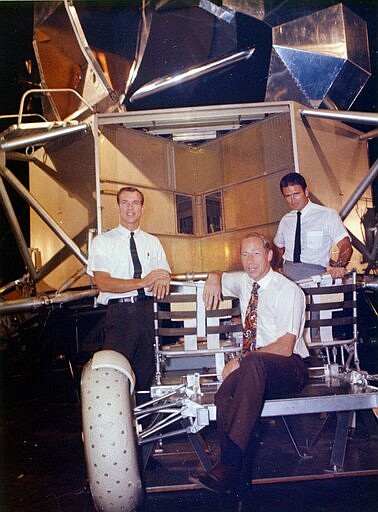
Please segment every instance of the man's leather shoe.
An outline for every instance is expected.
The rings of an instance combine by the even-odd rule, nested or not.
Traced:
[[[194,482],[211,491],[219,493],[229,493],[237,488],[239,481],[239,471],[235,468],[222,463],[218,463],[207,472],[189,477],[190,481]]]

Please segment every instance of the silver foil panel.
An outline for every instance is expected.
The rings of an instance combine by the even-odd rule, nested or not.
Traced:
[[[328,101],[341,109],[349,109],[370,76],[370,65],[366,23],[341,3],[331,7],[274,27],[272,33],[273,45],[265,100],[292,99],[310,105],[315,108]]]
[[[164,108],[206,105],[292,100],[314,108],[322,107],[345,110],[349,109],[370,77],[370,61],[366,22],[341,3],[315,11],[314,3],[259,0],[225,0],[221,2],[206,0],[161,0],[157,2],[67,2],[36,2],[34,44],[43,88],[73,88],[99,112]],[[69,97],[53,94],[44,109],[48,118],[66,118],[82,106]],[[248,53],[254,47],[253,57],[246,59],[230,58]]]

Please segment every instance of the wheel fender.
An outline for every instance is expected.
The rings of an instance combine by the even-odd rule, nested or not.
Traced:
[[[135,378],[129,362],[122,354],[107,349],[96,353],[90,361],[83,368],[81,381],[82,431],[88,479],[93,500],[96,510],[107,512],[133,512],[142,503],[144,494],[138,464],[136,437],[133,415],[133,406],[134,402],[132,394],[135,383]]]
[[[118,352],[113,350],[102,350],[95,353],[92,358],[91,363],[91,369],[95,370],[98,369],[113,369],[118,371],[124,374],[128,379],[130,383],[130,394],[133,394],[135,387],[135,375],[129,362],[125,356]]]

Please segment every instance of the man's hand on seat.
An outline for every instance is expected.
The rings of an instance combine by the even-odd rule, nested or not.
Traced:
[[[203,294],[203,298],[205,305],[206,309],[210,310],[217,308],[221,299],[221,280],[222,272],[212,272],[208,274],[207,279],[205,283]]]
[[[347,271],[344,267],[334,267],[330,266],[328,267],[327,268],[326,273],[330,274],[332,278],[333,279],[342,278],[346,275]]]

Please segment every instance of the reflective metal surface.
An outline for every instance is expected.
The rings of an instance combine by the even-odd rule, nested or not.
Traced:
[[[317,107],[328,99],[339,109],[348,109],[370,76],[369,50],[365,23],[345,6],[339,4],[278,26],[273,28],[273,48],[267,87],[266,100],[287,99],[287,93],[285,79],[289,82],[291,99]]]
[[[136,91],[130,98],[130,102],[132,102],[160,91],[162,91],[181,83],[187,83],[188,81],[196,79],[214,70],[219,70],[240,61],[249,59],[254,54],[254,49],[241,51],[210,62],[201,66],[191,68],[175,75],[169,75],[153,81],[146,84]]]
[[[221,3],[201,0],[188,3],[166,0],[157,2],[36,2],[34,45],[44,87],[70,87],[78,91],[99,112],[190,106],[263,101],[294,100],[311,107],[349,109],[369,78],[370,66],[366,23],[349,9],[340,3],[324,9],[315,8],[312,3],[281,2],[273,5],[267,1],[226,0]],[[79,108],[75,98],[66,99],[52,95],[45,105],[46,112],[64,118]],[[256,48],[252,58],[249,48]]]

